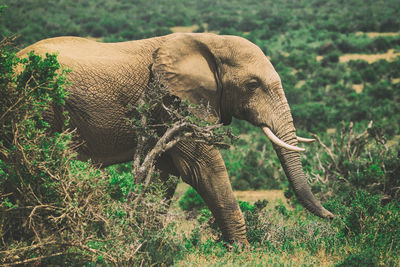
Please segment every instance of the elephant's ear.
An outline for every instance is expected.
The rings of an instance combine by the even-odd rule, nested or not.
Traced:
[[[231,120],[231,116],[223,114],[221,107],[222,95],[222,88],[219,81],[219,73],[217,59],[213,52],[214,47],[212,39],[217,37],[216,36],[196,34],[177,34],[165,42],[153,55],[154,62],[152,67],[153,75],[159,75],[172,94],[177,96],[182,99],[187,99],[191,102],[197,104],[210,104],[215,111],[215,115],[217,115],[224,124],[229,124]]]

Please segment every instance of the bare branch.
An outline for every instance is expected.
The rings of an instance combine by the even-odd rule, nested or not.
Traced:
[[[316,134],[311,133],[312,136],[316,139],[317,139],[318,143],[321,144],[321,145],[328,154],[335,166],[336,169],[337,167],[337,163],[332,151],[332,150],[327,147],[320,139]]]
[[[200,105],[193,105],[179,99],[169,93],[167,86],[161,83],[161,78],[157,76],[150,82],[149,87],[145,90],[137,107],[134,107],[136,116],[141,118],[139,125],[136,120],[131,120],[131,124],[138,134],[137,139],[137,146],[133,160],[133,172],[135,183],[144,183],[139,194],[133,191],[129,196],[136,195],[135,206],[138,203],[150,182],[152,176],[151,174],[155,169],[154,164],[158,157],[181,142],[190,140],[192,142],[204,143],[210,145],[227,145],[222,142],[226,137],[231,138],[234,136],[230,133],[226,134],[224,131],[217,132],[216,130],[222,127],[222,124],[215,123],[215,116],[212,115],[212,111],[208,102],[206,106]]]

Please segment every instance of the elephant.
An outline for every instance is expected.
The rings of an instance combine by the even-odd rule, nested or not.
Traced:
[[[135,150],[135,133],[126,122],[126,117],[129,112],[128,106],[137,104],[143,92],[154,75],[160,75],[172,95],[195,104],[208,103],[219,121],[225,125],[229,125],[234,117],[240,120],[245,120],[261,129],[271,141],[285,173],[298,199],[307,210],[322,218],[334,218],[333,214],[322,206],[312,193],[302,169],[300,154],[304,149],[297,146],[299,142],[309,142],[313,140],[297,136],[289,105],[286,98],[280,78],[270,61],[258,46],[242,37],[204,33],[176,33],[163,36],[140,40],[112,43],[103,43],[79,37],[58,37],[42,40],[20,51],[17,56],[24,57],[30,50],[41,55],[48,53],[57,53],[60,66],[73,69],[67,77],[71,82],[67,89],[70,94],[65,104],[65,108],[69,113],[69,127],[75,128],[84,144],[78,148],[78,159],[89,160],[107,166],[132,160]],[[199,193],[211,211],[226,241],[247,244],[245,221],[233,192],[224,162],[218,149],[211,145],[192,141],[183,141],[162,154],[157,160],[157,165],[163,177],[173,174],[179,176]],[[62,121],[60,111],[55,108],[49,117],[50,124],[57,129]],[[169,189],[171,196],[176,188]]]

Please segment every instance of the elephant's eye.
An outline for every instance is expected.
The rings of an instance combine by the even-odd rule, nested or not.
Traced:
[[[260,82],[256,79],[251,79],[253,80],[249,80],[246,84],[246,86],[249,90],[253,91],[259,87],[260,87]]]

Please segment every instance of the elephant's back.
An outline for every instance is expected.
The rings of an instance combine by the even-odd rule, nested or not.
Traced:
[[[77,128],[80,138],[84,140],[85,145],[81,146],[79,153],[83,158],[89,157],[106,165],[116,162],[124,161],[131,156],[134,145],[134,131],[125,123],[130,104],[135,104],[148,82],[150,75],[149,67],[152,62],[152,55],[154,51],[160,44],[163,38],[158,38],[136,41],[116,43],[101,43],[83,38],[75,37],[57,37],[40,41],[20,51],[17,55],[23,58],[28,52],[33,51],[37,54],[58,53],[58,60],[63,67],[72,69],[67,78],[71,83],[66,88],[71,92],[66,102],[66,108],[70,114],[70,127]]]
[[[58,56],[58,60],[63,67],[88,66],[93,67],[102,66],[100,67],[114,66],[117,64],[134,64],[145,59],[150,59],[152,53],[157,46],[158,43],[162,41],[162,37],[150,39],[126,42],[114,43],[103,43],[85,38],[66,36],[45,39],[31,45],[20,51],[17,55],[20,57],[25,57],[27,53],[34,51],[35,53],[43,56],[47,53],[56,53]]]

